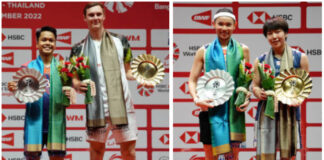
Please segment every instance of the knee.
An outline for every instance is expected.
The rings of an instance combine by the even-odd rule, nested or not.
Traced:
[[[136,157],[135,146],[135,141],[133,142],[127,142],[123,144],[121,144],[121,153],[123,157],[128,157],[128,159],[131,159]]]
[[[99,153],[103,153],[105,150],[105,143],[91,142],[90,140],[89,144],[90,142],[90,149],[95,152]]]
[[[136,155],[135,149],[130,149],[128,150],[121,150],[123,157],[130,157],[128,158],[132,157],[135,157]]]

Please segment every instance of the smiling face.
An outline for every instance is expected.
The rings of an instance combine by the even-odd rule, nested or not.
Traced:
[[[221,16],[216,19],[214,25],[213,23],[213,27],[216,29],[216,33],[219,39],[221,40],[225,40],[225,41],[230,39],[232,34],[235,29],[235,24],[234,20],[230,17],[225,16]]]
[[[284,29],[274,29],[276,30],[271,30],[267,32],[267,39],[273,50],[277,51],[281,51],[285,48],[287,35],[283,30]]]
[[[95,30],[102,29],[105,18],[104,12],[101,6],[97,5],[87,9],[86,11],[86,15],[84,17],[84,21],[87,23],[89,30]]]
[[[40,33],[40,37],[38,39],[37,44],[36,46],[39,51],[40,54],[46,56],[52,55],[56,47],[56,41],[55,36],[52,32],[48,31],[43,31]]]

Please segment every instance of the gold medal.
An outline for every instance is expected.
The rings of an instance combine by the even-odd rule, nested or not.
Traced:
[[[154,56],[146,54],[141,54],[143,55],[140,55],[133,60],[131,66],[131,70],[133,75],[139,83],[149,83],[154,85],[158,84],[163,80],[164,74],[164,69],[163,65],[159,59]]]
[[[280,101],[285,104],[294,106],[299,105],[310,95],[312,87],[312,81],[308,73],[305,71],[301,69],[297,69],[291,68],[280,73],[280,75],[276,77],[275,84],[275,92],[278,99]]]

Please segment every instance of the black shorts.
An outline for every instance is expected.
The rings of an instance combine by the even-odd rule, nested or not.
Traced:
[[[209,120],[209,116],[208,111],[201,111],[199,114],[199,118],[200,134],[200,140],[204,145],[207,144],[205,145],[210,145],[211,143],[211,132]]]
[[[27,159],[36,159],[41,156],[42,152],[32,152],[24,151],[24,154]],[[48,151],[48,154],[51,158],[52,156],[59,157],[65,157],[66,153],[66,151]],[[48,133],[43,133],[43,137],[42,150],[44,146],[45,145],[47,144]]]

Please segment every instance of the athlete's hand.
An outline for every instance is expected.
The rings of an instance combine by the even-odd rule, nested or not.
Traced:
[[[208,111],[208,108],[213,108],[214,106],[208,103],[210,103],[214,101],[213,99],[201,100],[199,99],[195,101],[195,105],[201,108],[202,111]]]
[[[9,81],[11,82],[8,82],[8,90],[11,92],[15,92],[16,91],[18,87],[17,86],[17,82],[13,81]]]

